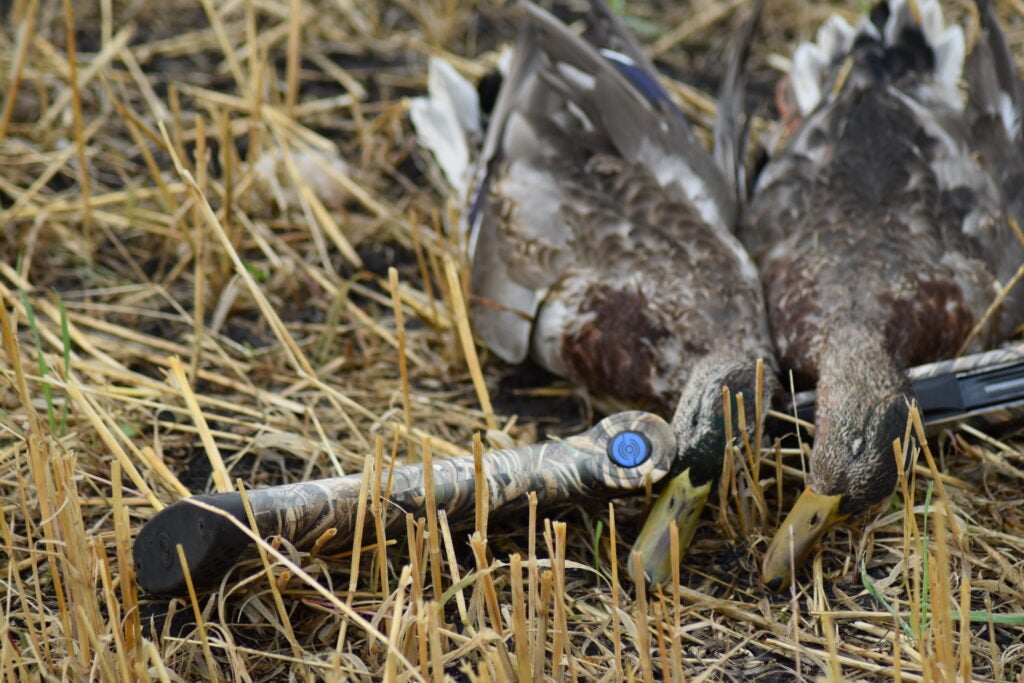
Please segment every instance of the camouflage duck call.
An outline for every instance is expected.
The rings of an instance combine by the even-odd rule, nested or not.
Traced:
[[[672,428],[659,416],[634,410],[610,416],[583,433],[568,438],[520,448],[491,451],[482,457],[489,515],[506,514],[528,507],[528,493],[535,492],[541,509],[580,500],[607,499],[640,491],[648,480],[654,485],[667,475],[677,452]],[[240,493],[206,494],[178,501],[156,514],[141,528],[133,548],[138,583],[149,593],[169,595],[185,593],[186,584],[175,546],[182,544],[190,574],[197,587],[215,584],[251,544],[251,539],[228,516],[245,522],[246,517]],[[327,554],[353,542],[362,478],[361,473],[347,476],[247,491],[258,533],[264,537],[279,535],[301,550],[309,550],[330,528],[338,531],[318,549]],[[432,464],[436,506],[445,510],[454,528],[472,526],[476,487],[473,457],[435,459]],[[423,515],[427,506],[423,466],[415,463],[380,472],[386,529],[403,526],[406,512]],[[197,500],[221,512],[195,505]],[[372,524],[372,515],[368,514],[366,524]],[[390,479],[390,492],[383,491]]]

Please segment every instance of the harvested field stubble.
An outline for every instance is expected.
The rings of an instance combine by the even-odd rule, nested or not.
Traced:
[[[467,343],[463,305],[466,274],[451,207],[430,181],[435,171],[416,146],[406,115],[406,97],[423,92],[428,55],[444,55],[469,77],[481,78],[515,30],[510,9],[497,3],[199,0],[63,2],[16,0],[0,8],[0,324],[0,545],[0,669],[7,680],[608,680],[713,679],[1013,680],[1024,674],[1024,458],[1020,440],[961,428],[941,434],[880,516],[829,537],[793,596],[770,597],[757,582],[759,559],[784,507],[800,487],[800,455],[736,453],[724,488],[668,590],[649,593],[628,583],[625,563],[645,500],[507,522],[479,519],[475,535],[452,533],[443,514],[408,520],[408,533],[390,537],[376,529],[348,553],[317,557],[274,542],[232,569],[217,589],[170,601],[139,594],[130,558],[133,534],[155,511],[189,493],[269,485],[470,453],[475,432],[491,447],[574,432],[612,408],[533,367],[509,368]],[[625,8],[643,41],[680,84],[672,91],[705,133],[713,115],[712,91],[742,3],[635,1]],[[855,3],[829,6],[770,0],[752,64],[754,99],[768,100],[778,65],[834,8],[854,17]],[[996,2],[1016,55],[1024,42],[1024,6],[1010,0]],[[380,491],[370,491],[366,515],[380,512]],[[948,3],[946,12],[968,16],[969,3]],[[572,4],[556,8],[564,18],[581,9]]]

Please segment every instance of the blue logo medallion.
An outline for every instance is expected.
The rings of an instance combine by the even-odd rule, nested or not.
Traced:
[[[612,461],[622,467],[636,467],[646,461],[651,455],[652,447],[647,437],[642,433],[635,431],[626,431],[616,435],[608,444],[608,454]]]

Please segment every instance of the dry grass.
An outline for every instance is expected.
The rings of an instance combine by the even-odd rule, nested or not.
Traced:
[[[159,2],[14,0],[0,34],[0,323],[0,488],[2,492],[0,669],[8,680],[567,680],[746,679],[1011,680],[1024,673],[1024,526],[1022,449],[966,428],[942,436],[880,517],[829,538],[794,596],[767,596],[757,583],[757,564],[786,497],[799,488],[798,456],[741,457],[669,591],[648,595],[627,583],[624,561],[644,503],[566,512],[557,523],[535,513],[510,525],[494,521],[471,539],[450,532],[443,514],[409,522],[406,536],[364,538],[350,554],[314,557],[274,543],[234,569],[219,590],[169,602],[138,594],[129,558],[132,535],[155,510],[193,491],[263,485],[361,471],[366,463],[421,460],[429,436],[432,457],[469,453],[477,431],[489,445],[575,431],[594,416],[591,399],[534,369],[512,369],[481,355],[480,369],[464,334],[458,240],[442,231],[451,211],[431,186],[407,122],[403,97],[422,90],[427,54],[444,54],[478,77],[513,30],[500,7],[433,0],[380,4],[350,0],[166,0]],[[627,7],[669,69],[699,87],[713,84],[738,3],[636,1]],[[827,8],[772,0],[756,57],[755,92],[770,93],[773,63],[822,19]],[[1024,38],[1024,6],[1009,0],[999,6],[1018,54]],[[695,120],[706,125],[712,101],[686,88],[679,91]]]

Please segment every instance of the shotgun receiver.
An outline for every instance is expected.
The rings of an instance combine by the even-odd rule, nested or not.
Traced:
[[[913,367],[908,372],[926,430],[933,433],[956,422],[967,422],[978,427],[995,427],[1009,425],[1024,420],[1024,344],[1015,344],[1006,347],[953,359]],[[814,422],[814,391],[805,391],[795,395],[797,416],[809,422]]]

